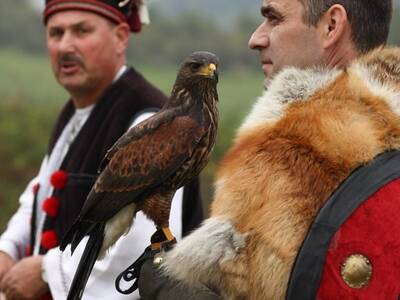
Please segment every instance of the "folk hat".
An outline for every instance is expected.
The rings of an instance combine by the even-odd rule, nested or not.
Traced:
[[[44,25],[46,25],[50,16],[58,12],[68,10],[80,10],[92,12],[100,15],[108,19],[117,24],[125,22],[129,25],[132,32],[140,32],[143,24],[148,24],[149,20],[147,8],[143,0],[46,0],[46,5],[43,14]]]

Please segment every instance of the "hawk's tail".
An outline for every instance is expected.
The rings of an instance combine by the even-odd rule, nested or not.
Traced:
[[[67,300],[77,300],[81,299],[82,295],[91,272],[96,261],[102,245],[104,238],[104,231],[105,225],[104,223],[100,223],[93,228],[89,234],[89,238],[81,258],[73,279],[68,295]]]

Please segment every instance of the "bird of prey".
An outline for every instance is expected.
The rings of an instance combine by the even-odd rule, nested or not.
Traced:
[[[67,299],[80,299],[95,261],[103,257],[108,249],[124,234],[130,229],[137,211],[142,210],[155,224],[158,230],[165,235],[167,242],[175,239],[169,229],[169,216],[172,198],[176,190],[198,175],[207,162],[215,142],[218,118],[217,104],[218,60],[214,54],[207,52],[194,52],[184,60],[179,70],[169,99],[159,112],[126,132],[106,154],[104,167],[87,198],[79,216],[62,241],[60,247],[63,251],[70,242],[72,252],[87,234],[89,238],[76,272]],[[151,245],[155,247],[162,247],[160,243]]]

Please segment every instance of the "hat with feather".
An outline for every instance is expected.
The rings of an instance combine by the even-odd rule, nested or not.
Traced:
[[[129,25],[132,32],[140,32],[143,24],[149,24],[149,19],[147,7],[144,2],[144,0],[46,0],[46,4],[43,15],[44,22],[46,25],[50,16],[61,11],[70,10],[80,10],[92,12],[100,15],[108,19],[117,24],[125,22]]]

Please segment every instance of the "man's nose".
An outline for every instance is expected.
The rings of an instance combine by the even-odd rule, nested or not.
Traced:
[[[65,52],[69,52],[73,50],[74,48],[74,40],[71,34],[67,32],[61,37],[59,44],[59,50]]]
[[[269,43],[269,39],[268,32],[264,21],[263,23],[259,25],[257,29],[254,31],[249,40],[248,44],[250,49],[257,50],[258,50],[262,48],[268,47]]]

